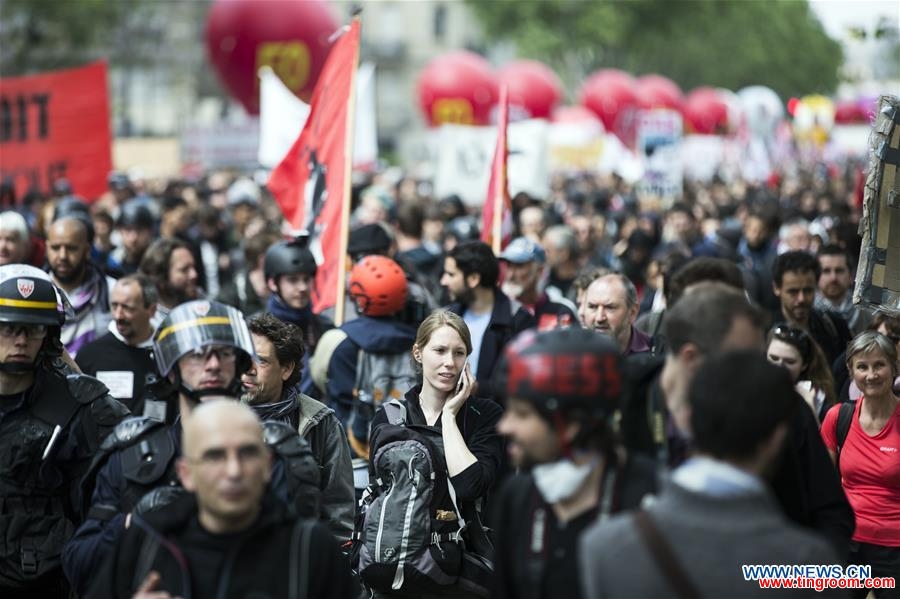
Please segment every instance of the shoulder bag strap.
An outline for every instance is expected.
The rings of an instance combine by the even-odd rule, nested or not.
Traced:
[[[649,513],[641,509],[634,511],[633,517],[641,538],[658,566],[674,591],[676,596],[682,599],[696,599],[702,596],[680,564],[670,545],[662,535],[654,523]]]

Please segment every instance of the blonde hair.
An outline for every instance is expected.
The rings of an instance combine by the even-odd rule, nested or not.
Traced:
[[[415,341],[415,347],[420,351],[427,345],[435,331],[446,325],[457,332],[465,345],[467,355],[472,353],[472,345],[471,336],[468,328],[462,317],[452,312],[443,309],[439,309],[432,312],[420,325],[418,329]]]

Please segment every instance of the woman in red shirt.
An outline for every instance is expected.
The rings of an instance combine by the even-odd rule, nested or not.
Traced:
[[[847,364],[854,381],[864,395],[857,400],[848,433],[842,445],[838,446],[837,425],[840,406],[834,406],[827,414],[821,429],[824,442],[833,460],[838,463],[843,486],[856,517],[856,523],[849,564],[871,564],[873,577],[890,576],[900,581],[900,399],[893,392],[892,385],[897,373],[897,348],[886,336],[874,331],[866,331],[855,337],[847,348]],[[876,597],[900,597],[899,589],[874,590]],[[867,591],[863,590],[859,595],[864,597]],[[835,457],[840,452],[839,464]]]

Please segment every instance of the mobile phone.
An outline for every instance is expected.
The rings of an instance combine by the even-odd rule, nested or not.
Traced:
[[[463,384],[463,377],[468,364],[468,357],[467,357],[461,370],[456,387],[455,392],[457,393],[461,391]]]

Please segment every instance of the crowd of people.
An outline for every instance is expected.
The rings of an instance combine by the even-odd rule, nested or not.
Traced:
[[[860,210],[855,167],[819,166],[777,173],[763,184],[719,181],[686,184],[684,198],[664,209],[638,198],[624,179],[588,174],[555,175],[550,198],[514,197],[515,236],[498,255],[479,239],[480,212],[455,197],[431,198],[428,185],[393,168],[355,181],[346,262],[346,307],[338,324],[334,307],[314,309],[317,263],[307,235],[287,236],[277,203],[251,180],[214,173],[198,182],[144,182],[113,172],[106,195],[86,203],[61,180],[50,194],[31,192],[20,199],[4,188],[0,223],[0,443],[6,449],[0,470],[0,585],[4,597],[604,597],[764,595],[742,565],[870,565],[872,577],[900,578],[900,315],[864,309],[852,302]],[[837,595],[900,597],[886,582],[884,588],[826,589]]]

